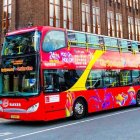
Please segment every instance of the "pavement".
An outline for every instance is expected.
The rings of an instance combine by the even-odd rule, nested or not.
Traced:
[[[91,114],[87,117],[83,119],[79,120],[74,120],[70,118],[59,120],[48,122],[28,122],[3,120],[3,122],[0,122],[0,140],[26,140],[59,140],[140,140],[140,108],[136,107],[130,107],[126,108],[109,111],[105,111],[98,113],[93,113]]]

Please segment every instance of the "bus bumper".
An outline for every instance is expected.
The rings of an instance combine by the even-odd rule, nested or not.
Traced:
[[[0,114],[0,118],[7,119],[15,120],[28,121],[43,121],[44,120],[43,115],[38,115],[38,113],[20,113],[22,114],[16,113],[7,113],[3,112],[1,113]]]

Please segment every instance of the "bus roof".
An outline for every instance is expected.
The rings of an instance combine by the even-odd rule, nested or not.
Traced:
[[[21,29],[16,30],[8,33],[5,35],[8,36],[13,35],[20,34],[32,31],[39,30],[37,31],[48,30],[52,30],[50,29],[56,30],[60,30],[64,31],[67,30],[63,28],[59,28],[48,26],[32,26],[34,27],[29,27]]]

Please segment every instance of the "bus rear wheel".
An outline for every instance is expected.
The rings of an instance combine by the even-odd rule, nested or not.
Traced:
[[[86,104],[82,98],[80,98],[76,100],[74,104],[73,112],[73,116],[75,119],[79,119],[83,118],[86,114],[87,109]]]
[[[137,106],[140,106],[140,90],[137,94],[136,98],[136,102]]]

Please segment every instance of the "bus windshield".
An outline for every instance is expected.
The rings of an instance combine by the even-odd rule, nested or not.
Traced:
[[[7,57],[3,57],[2,63],[1,65],[1,69],[0,84],[1,82],[0,89],[0,96],[29,96],[38,94],[38,74],[38,66],[37,68],[38,60],[38,55],[36,54],[29,55],[24,57],[23,56],[17,57],[10,57],[12,56]]]
[[[34,31],[30,32],[19,34],[7,36],[5,39],[3,48],[2,53],[2,55],[14,55],[27,54],[36,52],[38,49],[39,44],[38,46],[38,44],[40,39],[40,35],[38,31]]]
[[[10,73],[4,73],[1,75],[1,79],[0,81],[2,82],[0,96],[29,96],[38,94],[37,87],[37,76],[35,72],[36,71],[31,71],[33,72],[20,72],[12,74]]]

